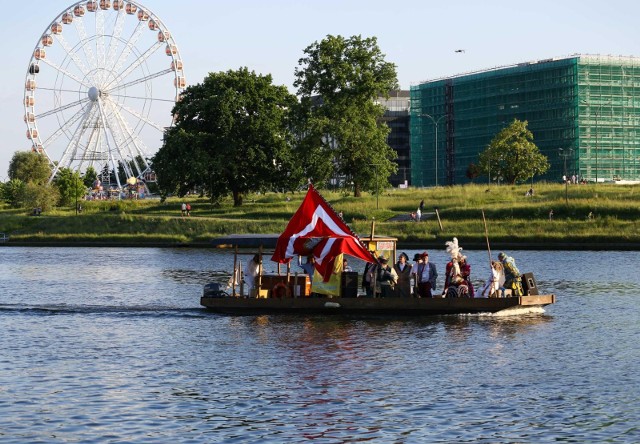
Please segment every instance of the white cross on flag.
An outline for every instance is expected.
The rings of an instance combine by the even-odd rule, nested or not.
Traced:
[[[289,222],[285,230],[278,239],[272,260],[281,263],[288,263],[295,255],[306,256],[313,255],[315,259],[315,268],[323,277],[323,281],[328,281],[334,268],[335,258],[340,254],[344,254],[361,259],[368,262],[375,262],[375,258],[367,250],[359,239],[314,188],[310,183],[307,194],[299,208]]]

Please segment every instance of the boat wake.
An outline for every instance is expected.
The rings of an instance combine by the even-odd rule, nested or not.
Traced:
[[[39,315],[63,315],[86,314],[100,314],[122,316],[171,316],[198,317],[202,316],[202,312],[200,308],[189,308],[165,306],[116,306],[68,305],[64,304],[40,305],[14,304],[0,304],[0,312],[16,312],[38,316]]]
[[[486,312],[482,313],[462,314],[458,315],[461,317],[476,318],[501,318],[508,317],[521,316],[535,314],[544,314],[545,312],[544,307],[534,306],[529,307],[523,307],[513,308],[502,310],[498,312],[492,313]]]

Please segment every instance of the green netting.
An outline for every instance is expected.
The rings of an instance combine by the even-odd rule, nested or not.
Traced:
[[[416,186],[444,185],[469,182],[466,173],[470,163],[477,163],[479,153],[483,151],[497,133],[515,119],[527,120],[536,144],[551,163],[549,173],[535,180],[560,180],[566,167],[568,176],[575,175],[586,180],[638,179],[640,175],[638,132],[640,115],[640,61],[635,58],[591,57],[580,56],[556,60],[547,60],[427,82],[411,88],[411,144],[412,184]]]

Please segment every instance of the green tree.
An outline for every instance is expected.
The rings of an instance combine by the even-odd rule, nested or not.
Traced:
[[[18,179],[11,179],[3,184],[2,189],[2,200],[6,202],[13,207],[20,207],[22,197],[23,197],[26,184],[22,180]]]
[[[15,152],[10,162],[8,173],[12,183],[6,194],[11,197],[7,200],[14,207],[32,208],[39,207],[44,211],[51,209],[58,203],[59,195],[58,190],[49,183],[49,179],[52,171],[47,158],[33,151],[21,151]]]
[[[319,159],[325,163],[318,166],[309,161],[308,166],[318,172],[326,171],[327,162],[332,162],[336,172],[346,178],[345,186],[350,187],[353,181],[354,196],[359,197],[362,189],[376,189],[376,178],[381,185],[387,185],[389,176],[397,170],[396,153],[386,142],[389,129],[381,119],[385,109],[375,101],[380,97],[388,97],[389,92],[398,87],[395,65],[385,61],[385,57],[379,48],[375,37],[363,38],[359,36],[345,37],[329,35],[324,39],[309,46],[304,51],[305,56],[299,60],[295,73],[296,79],[294,84],[301,99],[301,114],[305,123],[305,148],[313,154],[311,160]],[[315,182],[326,180],[326,177],[314,177]]]
[[[39,208],[43,211],[48,211],[55,207],[60,197],[57,187],[48,183],[43,185],[39,185],[32,182],[25,184],[22,195],[20,196],[19,207],[26,208]]]
[[[75,205],[76,201],[84,196],[86,192],[86,187],[80,174],[78,171],[73,171],[68,168],[60,168],[55,178],[54,183],[58,190],[60,198],[60,205],[67,206]]]
[[[484,174],[496,177],[502,177],[505,182],[512,184],[528,180],[534,176],[545,173],[549,167],[549,163],[547,157],[540,153],[539,149],[533,142],[533,134],[527,128],[528,122],[515,119],[512,123],[497,134],[485,150],[479,156],[479,167]]]
[[[91,188],[98,177],[97,171],[95,170],[93,166],[89,166],[86,170],[83,177],[83,182],[85,187],[87,188]]]
[[[33,183],[39,185],[44,185],[49,181],[52,171],[47,158],[33,151],[18,151],[14,153],[9,165],[8,174],[10,179],[18,179],[26,183]]]
[[[285,87],[273,85],[271,75],[258,75],[244,67],[239,70],[209,74],[202,83],[188,87],[174,108],[177,119],[175,125],[166,132],[164,144],[153,159],[153,167],[158,177],[158,186],[163,196],[174,192],[181,196],[192,190],[204,189],[213,199],[232,193],[235,207],[242,205],[244,195],[248,192],[292,188],[294,183],[298,183],[301,177],[299,164],[291,148],[293,141],[290,114],[297,100]]]

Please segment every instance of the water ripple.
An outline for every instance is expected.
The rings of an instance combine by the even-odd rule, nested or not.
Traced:
[[[127,249],[15,249],[7,249],[0,266],[0,436],[3,443],[45,442],[244,443],[317,442],[321,443],[388,442],[640,442],[640,377],[637,371],[640,311],[636,307],[635,256],[625,253],[579,252],[514,252],[520,265],[536,270],[539,288],[557,293],[557,303],[545,309],[497,316],[485,314],[397,320],[308,316],[219,316],[200,309],[198,302],[203,282],[225,278],[226,264],[233,263],[233,254],[191,250],[136,249],[136,268],[121,259],[132,255]],[[474,264],[486,259],[486,252],[468,252]],[[604,261],[621,264],[605,278]],[[582,264],[566,277],[566,262]],[[441,263],[445,255],[433,251],[433,260]],[[88,270],[70,277],[68,270],[83,270],[88,262]]]

